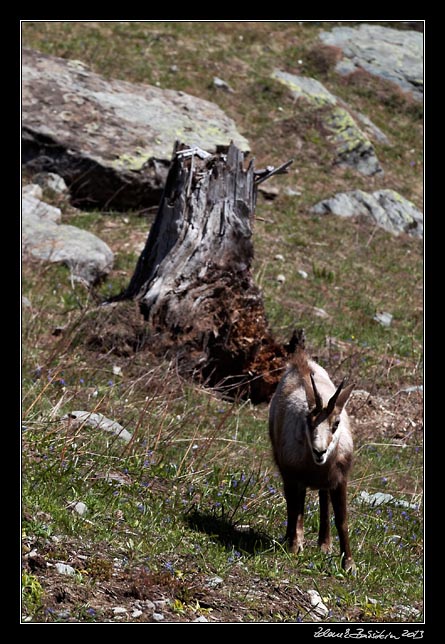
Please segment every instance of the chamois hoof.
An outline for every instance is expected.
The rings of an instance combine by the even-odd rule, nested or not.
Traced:
[[[327,554],[331,553],[331,549],[332,549],[331,543],[327,543],[325,542],[319,544],[319,547],[322,553]]]
[[[354,576],[355,576],[357,572],[356,565],[352,558],[344,558],[342,562],[342,566],[345,571]]]
[[[298,554],[303,551],[303,544],[304,543],[295,541],[293,542],[286,540],[287,548],[288,552],[292,553],[293,554]]]

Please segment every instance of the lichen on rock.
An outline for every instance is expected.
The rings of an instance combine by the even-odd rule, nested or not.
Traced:
[[[326,89],[320,82],[315,79],[291,74],[275,70],[272,77],[287,86],[291,91],[294,98],[305,102],[310,110],[317,111],[326,132],[327,141],[332,145],[335,151],[334,163],[351,167],[364,175],[372,175],[383,172],[371,141],[358,125],[353,115],[343,102]],[[378,130],[368,118],[364,116],[369,128]],[[363,115],[360,115],[359,120],[363,121]]]

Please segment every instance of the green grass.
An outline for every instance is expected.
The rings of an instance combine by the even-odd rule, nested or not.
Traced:
[[[163,361],[144,349],[144,322],[133,303],[122,308],[102,307],[101,302],[127,285],[152,220],[137,213],[80,212],[61,202],[63,221],[93,231],[115,251],[115,265],[108,279],[91,291],[72,281],[67,268],[28,261],[22,265],[22,294],[31,302],[22,311],[22,469],[23,547],[22,618],[38,622],[113,622],[112,607],[162,595],[170,598],[169,618],[188,622],[200,615],[217,621],[314,622],[305,591],[316,588],[328,609],[327,623],[423,621],[423,461],[421,396],[400,394],[401,389],[422,383],[423,329],[423,256],[420,241],[403,236],[396,238],[361,221],[310,215],[309,207],[339,190],[392,188],[422,206],[422,121],[418,108],[380,81],[361,76],[346,84],[334,74],[329,52],[313,53],[318,31],[332,27],[327,23],[24,23],[23,44],[54,55],[80,59],[104,76],[180,89],[219,103],[250,141],[258,167],[296,157],[289,174],[271,180],[275,186],[300,190],[300,197],[278,196],[272,203],[259,196],[254,227],[255,259],[252,273],[263,291],[270,326],[279,341],[287,342],[296,326],[304,326],[310,349],[338,383],[345,374],[367,393],[351,400],[356,450],[349,490],[351,546],[358,569],[357,578],[342,573],[335,531],[333,553],[326,556],[317,550],[317,496],[308,492],[305,527],[308,547],[298,556],[290,555],[281,542],[286,514],[280,479],[273,464],[267,431],[267,406],[230,402],[177,376],[174,363]],[[391,146],[375,146],[386,176],[370,179],[334,167],[315,118],[298,111],[283,87],[269,78],[274,68],[316,75],[330,90],[373,119],[391,140]],[[101,431],[61,420],[74,410],[89,410],[117,421],[134,436],[129,444]],[[391,504],[374,507],[359,503],[362,491],[389,493],[397,500],[416,505],[416,509]],[[217,91],[211,83],[215,74],[236,90],[232,95]],[[394,317],[389,329],[372,320],[378,311],[389,311]],[[57,575],[53,566],[60,561],[74,567],[74,577]],[[72,509],[77,500],[88,506],[84,516]],[[223,582],[212,590],[205,584],[218,575]],[[420,611],[401,616],[400,605]]]
[[[141,566],[152,574],[165,572],[181,582],[181,594],[196,576],[218,575],[228,583],[231,574],[275,582],[285,579],[303,589],[317,585],[330,611],[329,621],[338,621],[343,614],[353,621],[358,613],[362,619],[390,621],[394,605],[422,606],[422,450],[419,444],[359,442],[349,491],[351,544],[359,570],[357,578],[346,577],[341,568],[336,536],[331,556],[321,554],[316,547],[318,518],[316,493],[308,493],[305,528],[308,547],[298,558],[288,554],[280,543],[285,527],[285,508],[280,481],[271,460],[266,427],[266,410],[225,402],[176,379],[164,364],[147,376],[115,383],[105,382],[98,372],[88,374],[73,367],[62,372],[40,378],[33,383],[33,399],[24,418],[23,447],[23,530],[49,561],[66,560],[68,554],[48,546],[54,536],[61,535],[69,542],[88,544],[88,556],[82,562],[80,585],[86,585],[112,567],[117,559],[126,568]],[[117,419],[133,433],[134,439],[130,446],[86,426],[75,427],[59,419],[70,410],[84,407]],[[387,505],[374,508],[357,503],[361,491],[391,493],[399,500],[417,503],[418,510]],[[284,611],[280,617],[285,621],[301,618],[305,610],[296,604],[294,614]],[[51,621],[50,615],[34,610],[31,600],[25,604],[31,616]],[[231,591],[240,603],[248,585],[246,581]],[[86,504],[88,512],[80,517],[71,507],[78,500]],[[97,554],[106,542],[106,549],[98,561]],[[261,608],[251,601],[254,616]],[[51,409],[51,401],[57,401],[57,409]]]

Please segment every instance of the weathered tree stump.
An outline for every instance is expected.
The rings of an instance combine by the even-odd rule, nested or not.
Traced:
[[[252,240],[252,221],[255,208],[257,183],[269,176],[270,170],[255,173],[253,159],[244,169],[244,154],[232,143],[227,152],[210,155],[196,148],[190,150],[176,142],[163,195],[156,216],[128,287],[117,299],[133,298],[139,301],[141,312],[150,326],[153,348],[165,353],[174,350],[182,373],[187,372],[209,386],[219,388],[232,397],[248,397],[255,403],[269,400],[282,373],[286,350],[274,340],[268,327],[262,295],[252,278],[251,268],[254,252]]]

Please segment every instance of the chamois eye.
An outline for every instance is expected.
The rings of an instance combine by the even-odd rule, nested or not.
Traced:
[[[331,429],[333,433],[334,432],[336,431],[339,425],[340,421],[340,419],[336,419],[333,424]]]

